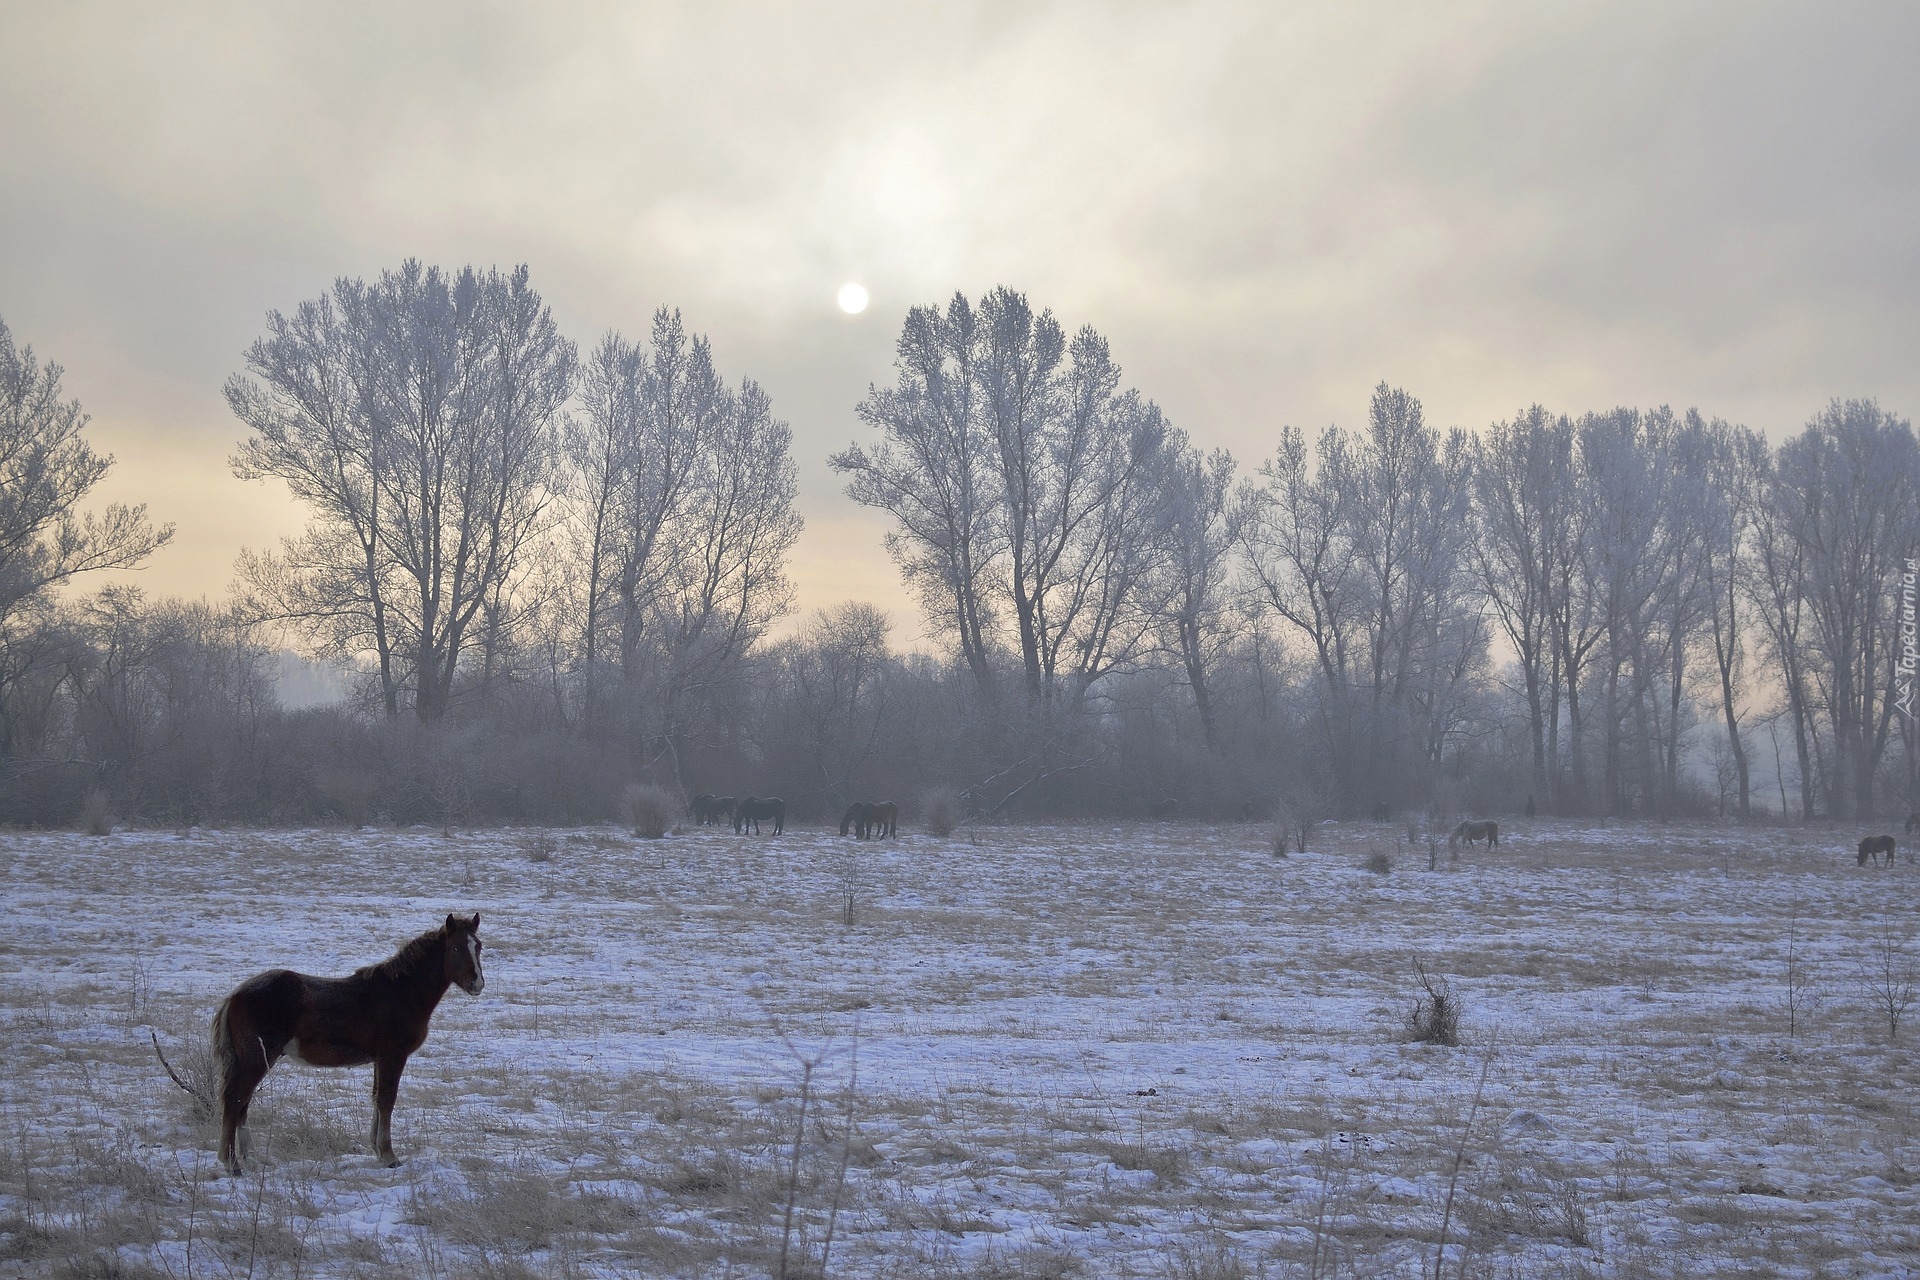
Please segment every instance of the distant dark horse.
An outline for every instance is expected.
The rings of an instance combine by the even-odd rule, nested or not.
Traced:
[[[891,802],[856,802],[844,813],[840,829],[841,836],[852,834],[859,839],[890,837],[896,835],[897,827],[898,806]]]
[[[693,797],[690,804],[691,815],[697,825],[708,825],[715,797],[707,793],[703,793]]]
[[[785,804],[782,799],[775,797],[758,798],[750,797],[740,803],[733,816],[734,831],[738,834],[749,828],[755,834],[760,834],[760,820],[770,819],[773,823],[773,834],[781,834],[784,829]]]
[[[730,795],[710,796],[705,825],[719,825],[732,822],[738,805],[736,797]]]
[[[331,1067],[373,1065],[374,1116],[370,1133],[372,1152],[388,1167],[398,1163],[391,1146],[390,1123],[399,1081],[408,1057],[425,1041],[431,1016],[450,984],[477,996],[484,987],[477,913],[466,920],[450,914],[443,925],[408,942],[389,959],[338,979],[314,977],[279,968],[244,981],[219,1007],[213,1019],[213,1051],[223,1109],[219,1159],[230,1174],[240,1174],[239,1154],[250,1147],[246,1119],[255,1090],[273,1064],[284,1055],[308,1065]]]
[[[1149,806],[1148,815],[1149,819],[1171,819],[1177,816],[1179,808],[1178,799],[1169,797],[1155,802]]]
[[[1497,822],[1492,821],[1461,821],[1449,836],[1449,846],[1455,848],[1463,841],[1471,848],[1480,840],[1485,839],[1491,848],[1499,848],[1499,834]]]
[[[1871,859],[1878,866],[1878,855],[1884,854],[1889,867],[1894,865],[1896,846],[1895,838],[1890,835],[1877,835],[1863,838],[1858,845],[1857,865],[1866,867]]]

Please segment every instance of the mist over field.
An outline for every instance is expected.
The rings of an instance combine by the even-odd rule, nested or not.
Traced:
[[[1902,1275],[1920,1267],[1909,1013],[1920,971],[1912,842],[1920,838],[1920,373],[1916,16],[1900,6],[1197,6],[691,7],[282,11],[0,4],[0,901],[0,1054],[0,1269],[25,1275],[1507,1276]]]

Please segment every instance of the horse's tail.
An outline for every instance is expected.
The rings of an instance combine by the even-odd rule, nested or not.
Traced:
[[[231,995],[218,1006],[212,1022],[212,1053],[214,1066],[216,1103],[227,1096],[229,1084],[233,1077],[237,1063],[237,1051],[233,1043],[229,1025],[229,1010],[232,999]]]

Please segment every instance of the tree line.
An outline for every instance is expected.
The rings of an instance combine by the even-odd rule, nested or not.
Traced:
[[[853,499],[885,516],[887,548],[937,640],[934,653],[900,652],[879,609],[846,603],[777,630],[793,605],[785,564],[800,531],[791,431],[756,382],[723,376],[709,342],[663,308],[640,338],[609,332],[585,354],[562,334],[525,269],[446,271],[411,262],[270,315],[224,392],[242,432],[233,474],[284,483],[307,518],[301,534],[239,556],[233,590],[220,603],[151,601],[124,586],[80,595],[81,574],[137,565],[171,536],[139,507],[81,508],[106,469],[60,376],[0,325],[0,820],[54,824],[104,800],[125,817],[159,821],[562,821],[610,817],[628,783],[785,795],[799,817],[836,812],[853,798],[950,792],[975,816],[1137,814],[1174,799],[1186,815],[1328,817],[1376,812],[1728,813],[1861,819],[1916,795],[1914,725],[1895,705],[1901,655],[1897,587],[1920,534],[1920,455],[1910,425],[1867,400],[1834,401],[1776,447],[1748,428],[1668,407],[1562,415],[1534,406],[1478,432],[1429,427],[1418,398],[1382,383],[1360,428],[1280,429],[1274,449],[1246,474],[1226,450],[1202,448],[1127,380],[1102,334],[1066,326],[1009,288],[907,313],[891,378],[854,407],[865,435],[830,458]],[[347,665],[348,693],[337,705],[288,709],[275,696],[278,647]]]

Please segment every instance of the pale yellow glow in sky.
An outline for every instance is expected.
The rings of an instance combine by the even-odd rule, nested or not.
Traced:
[[[527,263],[564,329],[584,346],[612,327],[637,335],[663,302],[710,336],[724,372],[758,379],[793,426],[807,526],[792,567],[804,609],[852,597],[896,608],[906,640],[920,631],[880,545],[881,525],[842,496],[824,458],[864,433],[852,410],[870,383],[885,381],[904,308],[1004,283],[1109,336],[1128,377],[1204,445],[1227,445],[1249,466],[1271,450],[1280,425],[1356,424],[1382,378],[1421,395],[1432,423],[1477,427],[1538,401],[1560,411],[1672,402],[1785,434],[1832,396],[1873,396],[1908,417],[1920,406],[1920,78],[1910,73],[1920,17],[1914,6],[1715,3],[730,5],[386,6],[51,5],[0,0],[0,310],[18,338],[60,362],[120,466],[103,489],[180,526],[140,581],[157,593],[221,594],[237,553],[299,527],[283,492],[233,479],[225,466],[239,433],[219,394],[266,314],[412,256],[447,265]],[[832,305],[851,280],[874,299],[857,315]]]

